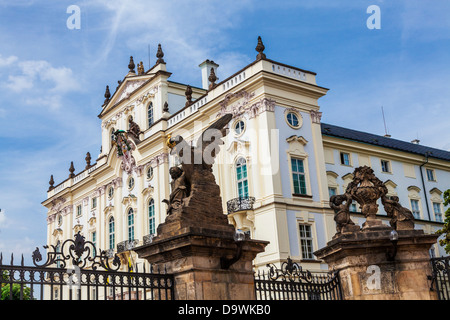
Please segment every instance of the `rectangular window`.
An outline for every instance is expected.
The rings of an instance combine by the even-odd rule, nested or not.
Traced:
[[[435,217],[435,221],[440,222],[444,221],[442,219],[441,204],[436,202],[433,202],[433,209]]]
[[[95,209],[97,206],[97,198],[95,197],[93,198],[92,199],[92,209]]]
[[[381,166],[382,172],[390,173],[391,172],[390,163],[389,161],[385,160],[381,160]]]
[[[241,198],[248,198],[249,194],[248,185],[247,171],[247,167],[245,159],[241,158],[240,160],[239,158],[236,168],[236,172],[238,191],[238,196]]]
[[[348,153],[341,152],[340,155],[341,164],[343,165],[350,166],[350,154]]]
[[[310,225],[300,224],[299,225],[300,243],[301,247],[302,257],[304,259],[314,259],[313,252],[313,240],[312,236],[311,227]]]
[[[134,214],[128,214],[128,239],[129,241],[133,241],[134,239]]]
[[[82,207],[83,206],[79,205],[77,207],[77,216],[81,216],[82,212]]]
[[[331,197],[337,194],[337,189],[333,187],[329,187],[328,189],[329,193],[329,197]]]
[[[420,201],[412,199],[410,200],[411,204],[411,210],[415,219],[420,219],[420,215],[419,202]]]
[[[307,194],[306,183],[304,167],[303,160],[294,158],[291,159],[292,181],[293,179],[294,194],[298,194],[305,195]]]
[[[94,250],[92,252],[92,256],[95,257],[97,249],[96,251],[96,232],[94,231],[91,236],[93,245],[94,245]]]
[[[428,181],[436,181],[435,176],[434,170],[432,169],[426,169]]]

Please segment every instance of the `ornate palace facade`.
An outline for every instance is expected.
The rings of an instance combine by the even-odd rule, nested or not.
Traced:
[[[411,209],[416,219],[416,227],[431,233],[442,227],[444,209],[442,192],[450,187],[450,152],[322,123],[319,101],[329,90],[316,84],[316,73],[267,59],[263,46],[259,41],[255,61],[217,84],[217,64],[208,60],[202,63],[203,89],[169,81],[171,73],[167,71],[161,47],[157,55],[157,63],[146,72],[140,62],[136,73],[134,61],[130,60],[129,71],[112,94],[107,86],[101,113],[102,143],[101,152],[93,165],[88,154],[85,169],[77,174],[71,166],[69,178],[57,184],[51,179],[47,199],[42,203],[48,210],[48,243],[55,245],[79,232],[103,250],[118,254],[125,262],[142,263],[131,249],[152,239],[158,225],[165,221],[167,206],[162,201],[170,196],[169,168],[178,164],[167,145],[168,136],[182,135],[187,141],[197,141],[198,135],[221,115],[231,113],[230,130],[212,169],[221,190],[223,211],[231,224],[249,234],[251,238],[270,241],[264,253],[259,254],[254,262],[255,267],[284,261],[289,257],[311,270],[326,270],[326,264],[316,258],[313,252],[325,246],[336,232],[333,210],[329,206],[330,195],[343,193],[356,167],[366,165],[372,167],[378,177],[386,183],[390,196],[398,196],[402,205]],[[356,203],[352,208],[352,221],[360,224],[364,219]],[[118,133],[128,132],[129,142],[123,149],[117,141]],[[442,256],[443,250],[436,245],[433,252]],[[386,215],[380,205],[380,216]]]

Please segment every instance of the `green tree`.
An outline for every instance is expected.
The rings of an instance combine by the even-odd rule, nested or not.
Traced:
[[[445,215],[444,224],[443,228],[437,231],[436,233],[442,235],[444,235],[444,238],[439,240],[439,244],[444,247],[445,250],[447,254],[450,254],[450,207],[445,211]],[[444,192],[444,206],[448,206],[450,203],[450,189],[449,189]]]
[[[3,271],[2,276],[2,282],[3,280],[0,290],[0,300],[10,300],[10,283],[6,283],[4,282],[9,282],[9,275],[7,271]],[[20,295],[21,285],[13,282],[12,287],[12,300],[20,300]],[[23,300],[31,300],[31,291],[29,287],[23,286],[22,299]]]

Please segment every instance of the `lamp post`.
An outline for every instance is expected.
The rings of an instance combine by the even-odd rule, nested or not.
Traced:
[[[397,253],[398,234],[396,230],[392,230],[390,233],[389,238],[393,246],[394,247],[386,252],[386,256],[388,261],[394,261]]]

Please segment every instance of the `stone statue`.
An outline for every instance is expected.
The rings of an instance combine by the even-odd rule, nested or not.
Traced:
[[[181,168],[177,167],[171,167],[169,170],[172,179],[171,186],[172,192],[171,192],[169,200],[164,199],[162,202],[168,204],[167,214],[169,215],[173,213],[182,209],[183,200],[185,199],[188,194],[188,189],[186,183],[185,174]]]
[[[342,195],[333,195],[330,199],[330,206],[335,212],[334,219],[336,223],[336,229],[337,233],[336,233],[335,237],[339,236],[342,233],[346,233],[350,232],[359,231],[360,227],[356,225],[350,218],[349,208],[352,202],[351,197],[347,194]]]
[[[139,137],[142,132],[138,124],[134,122],[132,117],[130,117],[129,120],[129,129],[127,132],[130,137],[136,143],[134,144],[138,144],[140,141],[140,137]]]
[[[406,208],[401,206],[399,202],[399,198],[397,196],[393,196],[389,199],[388,197],[384,196],[381,200],[387,214],[391,218],[390,223],[391,227],[396,230],[414,230],[414,217],[411,211]]]
[[[363,229],[375,227],[383,227],[382,222],[375,217],[378,211],[377,199],[386,195],[388,191],[386,186],[375,175],[373,169],[367,166],[363,166],[355,169],[353,174],[355,178],[348,185],[345,193],[350,195],[352,199],[357,201],[360,206],[362,212],[366,218],[366,221],[363,225]]]
[[[216,225],[221,225],[228,226],[228,221],[223,212],[220,189],[215,180],[212,170],[212,166],[219,151],[221,145],[225,143],[222,140],[228,132],[226,127],[232,118],[232,114],[226,114],[217,120],[202,133],[194,146],[184,140],[182,136],[171,137],[169,136],[166,143],[171,150],[171,155],[177,156],[181,164],[181,169],[173,167],[169,170],[172,177],[172,192],[169,200],[164,201],[168,206],[168,211],[169,215],[166,219],[166,223],[182,219],[185,222],[190,221],[189,223],[197,226],[203,223],[205,226]]]
[[[335,217],[337,233],[333,238],[337,237],[344,233],[372,230],[384,231],[390,227],[382,223],[381,219],[377,219],[378,207],[377,201],[380,199],[390,220],[391,227],[396,230],[414,230],[414,216],[410,210],[401,206],[398,197],[387,197],[388,190],[385,184],[375,176],[373,169],[367,166],[362,166],[355,169],[353,174],[354,178],[347,186],[345,193],[342,195],[335,195],[330,198],[330,206],[335,212]],[[351,221],[349,210],[350,205],[353,200],[357,201],[366,220],[362,225],[362,229]]]

